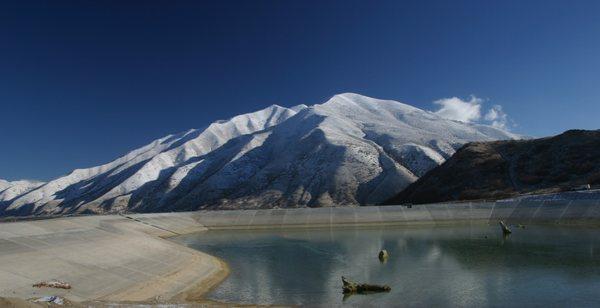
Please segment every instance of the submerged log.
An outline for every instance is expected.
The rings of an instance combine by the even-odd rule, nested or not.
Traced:
[[[389,286],[385,285],[360,284],[355,283],[342,276],[343,288],[343,294],[353,294],[355,293],[360,294],[369,293],[384,292],[388,292],[392,289]]]
[[[499,223],[503,232],[503,234],[507,235],[511,233],[512,233],[512,232],[508,226],[501,220],[500,219]]]

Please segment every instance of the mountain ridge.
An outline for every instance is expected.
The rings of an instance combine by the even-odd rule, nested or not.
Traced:
[[[229,120],[213,122],[204,129],[194,129],[160,138],[109,163],[91,168],[79,169],[30,190],[10,200],[0,200],[0,210],[6,215],[57,214],[90,212],[95,213],[168,211],[207,208],[242,208],[355,205],[381,202],[416,180],[421,175],[452,155],[459,146],[470,141],[513,139],[519,136],[492,127],[449,120],[409,105],[390,100],[380,100],[352,93],[342,93],[334,96],[325,103],[310,106],[300,105],[289,108],[274,105],[258,111],[233,117]]]
[[[483,199],[499,199],[517,196],[523,194],[555,193],[591,185],[600,185],[600,131],[570,130],[558,135],[544,138],[509,141],[475,142],[467,144],[457,151],[455,155],[438,167],[434,168],[399,194],[386,202],[388,204],[411,203],[426,203]]]

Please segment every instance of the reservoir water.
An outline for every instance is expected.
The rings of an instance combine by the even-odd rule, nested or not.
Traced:
[[[467,225],[442,227],[399,227],[293,230],[251,230],[215,231],[181,236],[174,239],[191,247],[221,258],[229,264],[231,272],[224,282],[215,288],[207,297],[217,301],[246,304],[328,306],[425,306],[429,307],[452,306],[469,307],[502,306],[577,307],[600,306],[600,229],[575,227],[541,226],[527,226],[523,229],[514,227],[512,236],[503,237],[497,225]],[[358,282],[386,284],[392,288],[389,293],[343,296],[341,275]],[[381,263],[377,257],[379,250],[385,249],[391,254],[387,262]]]

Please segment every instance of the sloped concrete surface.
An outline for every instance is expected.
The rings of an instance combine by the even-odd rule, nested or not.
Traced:
[[[409,207],[397,205],[393,206],[371,206],[357,207],[282,209],[217,211],[201,211],[190,213],[193,218],[209,229],[283,228],[330,227],[352,225],[388,224],[398,225],[409,224],[440,224],[470,222],[495,223],[499,220],[503,220],[513,223],[556,223],[575,224],[596,223],[600,222],[600,200],[532,201],[510,200],[508,201],[426,204]]]
[[[160,238],[186,232],[207,230],[187,215],[175,214],[155,214],[157,215],[111,216],[76,217],[8,223],[0,223],[0,297],[32,298],[47,295],[60,295],[77,302],[93,300],[120,301],[141,301],[154,300],[159,296],[163,299],[170,299],[203,281],[209,281],[223,270],[221,262],[210,256]],[[31,287],[34,283],[56,279],[70,283],[73,289],[68,290]]]

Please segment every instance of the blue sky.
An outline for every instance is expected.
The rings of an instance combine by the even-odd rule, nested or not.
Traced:
[[[499,105],[511,131],[536,136],[546,136],[573,128],[598,129],[600,113],[600,1],[195,1],[130,1],[1,1],[0,6],[0,179],[50,179],[75,169],[107,162],[156,138],[275,104],[286,106],[320,103],[336,93],[355,92],[374,97],[398,100],[427,110],[479,106],[479,116],[468,120],[485,122],[490,108]]]

